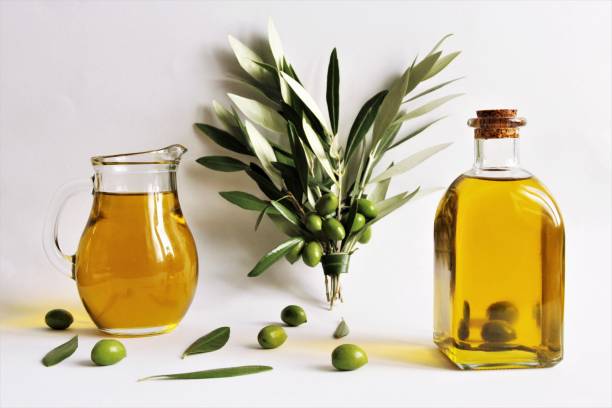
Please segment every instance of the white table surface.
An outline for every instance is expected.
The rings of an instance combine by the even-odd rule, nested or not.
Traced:
[[[610,2],[303,2],[2,2],[0,13],[0,407],[323,406],[455,406],[602,407],[611,405],[610,122]],[[322,104],[328,53],[338,45],[341,71],[341,128],[346,129],[363,101],[447,32],[455,32],[446,49],[465,51],[442,79],[468,75],[447,92],[466,92],[466,96],[442,109],[450,117],[391,157],[396,160],[427,145],[454,140],[454,146],[391,185],[391,194],[416,186],[446,186],[472,163],[472,136],[464,121],[482,107],[517,107],[530,123],[522,133],[522,163],[542,179],[558,201],[567,226],[565,360],[557,367],[546,369],[463,372],[455,369],[436,351],[431,341],[433,275],[432,221],[440,193],[414,203],[377,225],[372,241],[353,257],[351,271],[344,281],[345,303],[331,312],[324,309],[322,271],[282,262],[255,280],[244,276],[260,255],[283,239],[269,223],[254,233],[255,215],[226,204],[216,193],[221,190],[255,190],[243,175],[212,173],[193,162],[197,157],[222,151],[193,132],[192,123],[210,119],[204,111],[213,98],[227,103],[223,61],[228,59],[227,33],[249,42],[264,32],[268,15],[274,17],[287,53],[316,99]],[[197,242],[201,263],[199,288],[192,307],[176,332],[160,336],[124,339],[129,356],[115,367],[93,367],[89,361],[90,348],[101,337],[83,311],[73,282],[54,272],[41,251],[40,234],[48,202],[57,187],[69,180],[90,175],[90,155],[143,150],[180,142],[191,148],[179,170],[179,190],[182,206]],[[247,364],[268,364],[275,370],[253,376],[205,381],[135,382],[142,376]],[[278,322],[281,308],[294,303],[304,306],[310,319],[303,327],[287,329],[289,338],[283,348],[263,351],[256,346],[257,330],[270,322]],[[330,365],[330,353],[339,342],[330,336],[342,316],[352,328],[348,341],[359,344],[369,353],[370,364],[355,372],[335,372]],[[232,326],[231,340],[221,351],[180,360],[180,353],[196,338],[221,325]],[[90,203],[82,196],[72,202],[60,225],[63,246],[74,248]],[[42,367],[40,357],[76,333],[81,345],[71,358],[54,367]],[[44,329],[44,313],[57,306],[71,310],[78,320],[67,333]]]

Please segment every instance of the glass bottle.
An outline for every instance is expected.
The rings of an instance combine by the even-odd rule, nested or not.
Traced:
[[[475,128],[475,160],[472,168],[458,177],[450,186],[438,206],[434,228],[435,252],[434,341],[442,352],[461,369],[544,367],[555,365],[562,359],[562,341],[564,286],[564,226],[558,207],[548,190],[531,174],[520,167],[518,154],[519,128],[527,123],[524,118],[517,118],[515,109],[478,110],[477,117],[469,120],[468,125]]]

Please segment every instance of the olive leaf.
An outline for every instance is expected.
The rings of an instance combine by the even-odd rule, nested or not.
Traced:
[[[267,213],[268,217],[279,230],[286,235],[290,237],[297,237],[301,239],[302,236],[310,236],[309,234],[305,234],[305,231],[301,229],[293,224],[287,221],[282,215],[277,214]]]
[[[248,155],[252,155],[248,147],[244,145],[235,137],[231,134],[223,130],[210,125],[200,123],[196,123],[195,126],[206,135],[213,141],[220,146],[237,153]]]
[[[367,225],[371,225],[378,221],[379,221],[387,215],[396,210],[412,199],[419,191],[421,187],[417,187],[416,189],[411,192],[404,192],[375,204],[378,211],[378,216],[374,219],[365,224]]]
[[[302,125],[304,132],[309,145],[315,155],[321,166],[330,178],[332,180],[336,179],[333,169],[330,163],[324,148],[318,136],[311,126],[306,117],[304,115]]]
[[[237,39],[230,35],[228,38],[230,45],[237,59],[240,66],[252,77],[256,80],[263,83],[267,81],[269,73],[254,62],[263,62],[263,60],[253,51]]]
[[[299,137],[297,130],[293,123],[288,122],[287,131],[290,140],[296,169],[303,191],[308,187],[309,177],[309,168],[304,145]]]
[[[228,131],[234,130],[240,127],[237,124],[232,112],[231,112],[218,102],[213,100],[212,104],[216,117],[221,121]]]
[[[185,379],[211,379],[233,377],[254,374],[272,370],[274,368],[268,366],[249,365],[251,366],[243,366],[223,368],[191,372],[183,373],[158,375],[141,378],[137,381],[162,380]]]
[[[326,99],[329,116],[333,134],[337,134],[338,129],[339,115],[339,67],[336,48],[334,48],[330,56],[327,77],[327,86]]]
[[[202,165],[213,170],[227,172],[232,172],[247,170],[249,166],[239,160],[230,157],[224,156],[206,156],[199,158],[195,161]]]
[[[432,87],[422,92],[403,101],[402,103],[406,103],[414,100],[420,97],[424,96],[441,88],[445,86],[461,79],[466,78],[464,77],[459,77],[442,83]]]
[[[373,191],[368,195],[368,199],[375,203],[376,203],[385,199],[391,179],[389,178],[384,180],[377,182],[375,187]],[[387,169],[393,167],[394,163],[392,162]]]
[[[333,334],[333,338],[339,339],[344,337],[348,335],[350,331],[348,326],[344,319],[342,318],[341,322],[340,322],[335,331]]]
[[[189,355],[212,352],[220,349],[226,344],[230,336],[230,327],[220,327],[199,338],[188,347],[184,352],[180,358],[184,358]]]
[[[255,182],[259,188],[269,199],[274,200],[278,199],[284,195],[274,184],[269,177],[261,167],[254,163],[250,163],[248,169],[245,169],[245,171],[250,178],[255,181]]]
[[[350,160],[351,157],[371,127],[377,116],[380,106],[388,92],[385,90],[378,93],[368,100],[360,110],[350,130],[346,146],[346,161]]]
[[[430,55],[436,52],[438,52],[437,51],[445,40],[453,35],[454,34],[450,33],[442,37],[435,45],[428,55]]]
[[[286,207],[284,205],[277,201],[271,201],[271,205],[277,210],[279,214],[292,224],[298,226],[299,226],[299,217]]]
[[[55,365],[59,363],[69,357],[75,352],[78,347],[78,336],[74,336],[73,338],[48,352],[42,359],[42,364],[47,367]]]
[[[459,93],[442,97],[429,102],[411,111],[398,115],[393,122],[398,124],[403,122],[426,114],[438,107],[451,100],[465,94]]]
[[[289,75],[283,72],[282,71],[281,75],[291,89],[297,96],[301,101],[312,113],[316,117],[323,127],[326,133],[329,133],[329,131],[325,126],[325,121],[324,117],[316,103],[310,94],[303,88],[301,84],[294,79]]]
[[[252,148],[260,162],[263,168],[273,183],[277,188],[281,188],[282,184],[282,180],[277,171],[272,164],[272,163],[276,161],[276,157],[273,149],[269,142],[264,137],[249,121],[245,121],[245,128]]]
[[[374,123],[373,136],[373,141],[374,143],[378,142],[385,132],[396,116],[405,94],[410,78],[410,67],[394,83],[389,92],[384,98],[380,107]]]
[[[431,121],[412,131],[408,134],[397,141],[385,150],[387,150],[387,151],[395,147],[396,147],[410,139],[419,134],[425,130],[432,125],[445,118],[447,117],[445,116],[438,118]]]
[[[274,58],[277,68],[281,69],[284,56],[284,54],[280,37],[273,21],[272,18],[269,18],[268,23],[268,41],[271,52]]]
[[[440,58],[425,77],[423,80],[426,80],[432,77],[438,73],[451,63],[460,53],[460,51],[457,51]]]
[[[250,194],[245,192],[235,191],[227,191],[218,193],[225,199],[231,203],[236,205],[244,209],[248,210],[257,211],[261,211],[265,208],[268,207],[266,211],[274,214],[277,213],[276,210],[270,207],[269,206],[269,202],[260,199]]]
[[[255,100],[246,98],[235,94],[227,94],[232,101],[249,120],[265,128],[274,132],[284,134],[286,131],[286,121],[278,112],[262,103]]]
[[[412,91],[420,82],[424,80],[438,59],[440,58],[441,52],[437,52],[429,55],[411,69],[409,83],[406,90],[405,89],[404,95]]]
[[[262,257],[255,266],[248,274],[249,277],[255,277],[260,275],[266,270],[273,264],[286,255],[294,246],[299,244],[303,239],[300,237],[295,237],[286,241],[275,248]]]
[[[453,143],[445,143],[432,146],[422,150],[410,156],[384,171],[380,174],[369,181],[369,183],[375,183],[405,173],[435,154],[451,145]]]

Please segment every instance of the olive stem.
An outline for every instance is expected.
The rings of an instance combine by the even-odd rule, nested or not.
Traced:
[[[287,196],[293,204],[293,205],[297,211],[298,210],[302,218],[304,218],[306,215],[302,207],[297,200],[294,195],[290,192],[288,192]]]
[[[329,287],[328,279],[327,275],[324,275],[325,279],[325,283],[326,297],[327,301],[330,302]]]

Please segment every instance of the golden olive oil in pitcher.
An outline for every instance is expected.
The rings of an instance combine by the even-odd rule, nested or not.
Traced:
[[[434,225],[435,251],[435,318],[434,341],[445,355],[461,369],[537,367],[553,366],[562,359],[563,300],[564,292],[564,228],[560,213],[552,196],[538,180],[518,165],[518,129],[526,120],[516,117],[516,110],[500,110],[478,111],[477,117],[468,123],[475,128],[476,156],[474,167],[453,182],[439,204]]]
[[[136,329],[158,327],[169,331],[180,321],[191,302],[197,281],[197,257],[192,236],[186,224],[179,206],[176,192],[120,194],[99,192],[94,194],[94,201],[88,223],[83,233],[76,255],[76,279],[80,295],[88,312],[98,327],[109,328]]]

